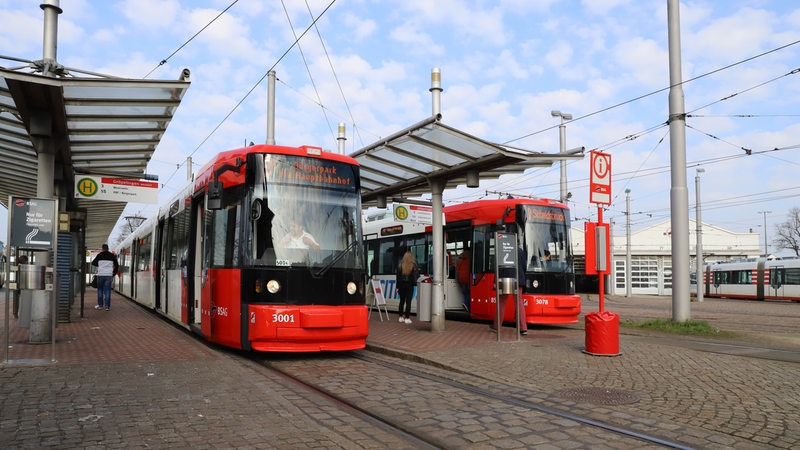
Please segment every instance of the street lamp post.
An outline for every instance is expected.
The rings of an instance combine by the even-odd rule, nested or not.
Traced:
[[[573,118],[572,114],[563,112],[556,110],[551,110],[551,116],[560,118],[559,135],[560,153],[563,155],[566,151],[566,142],[565,121],[569,121]],[[560,162],[560,201],[565,204],[568,198],[566,170],[566,162],[563,158]]]
[[[697,302],[703,302],[704,278],[704,273],[702,247],[702,233],[701,210],[700,179],[700,173],[704,173],[704,169],[698,168],[696,172],[695,182],[696,186],[696,267],[696,298]]]

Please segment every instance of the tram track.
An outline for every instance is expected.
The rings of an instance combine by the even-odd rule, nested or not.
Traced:
[[[628,427],[613,424],[568,409],[549,406],[546,395],[462,372],[422,364],[368,351],[361,351],[343,355],[321,355],[262,359],[260,363],[291,381],[325,397],[341,407],[367,418],[372,423],[407,440],[419,448],[463,448],[501,445],[505,448],[521,448],[546,443],[559,447],[567,447],[581,441],[588,447],[603,444],[622,449],[659,448],[687,449],[692,447],[654,434],[641,432],[641,424]]]

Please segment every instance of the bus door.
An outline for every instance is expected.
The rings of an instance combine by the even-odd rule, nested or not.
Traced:
[[[769,291],[768,297],[782,298],[784,294],[783,284],[785,277],[785,267],[781,266],[776,266],[774,267],[770,267],[769,272]]]

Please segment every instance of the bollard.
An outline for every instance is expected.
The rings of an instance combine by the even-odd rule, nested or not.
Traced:
[[[617,356],[621,354],[619,350],[619,316],[611,312],[605,311],[603,312],[594,312],[586,314],[585,319],[585,353],[598,356]]]

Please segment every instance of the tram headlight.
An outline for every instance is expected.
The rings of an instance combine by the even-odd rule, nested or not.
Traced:
[[[274,280],[269,280],[267,283],[267,289],[269,293],[274,294],[280,291],[281,287],[280,283],[276,280],[272,279]]]
[[[357,290],[357,286],[355,282],[351,281],[349,281],[346,287],[347,291],[348,294],[351,295],[355,294]]]

